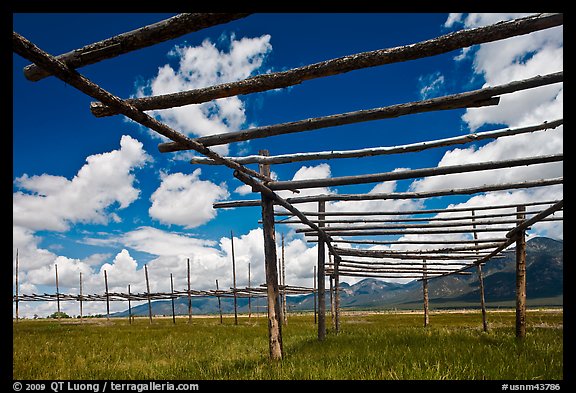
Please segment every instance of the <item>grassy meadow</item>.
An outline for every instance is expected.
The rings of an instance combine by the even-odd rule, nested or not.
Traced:
[[[77,320],[23,320],[13,324],[13,378],[18,380],[51,379],[163,380],[234,379],[248,380],[279,379],[459,380],[506,379],[531,380],[563,380],[563,336],[562,310],[528,310],[526,340],[518,341],[514,335],[514,311],[488,311],[489,334],[482,332],[480,312],[433,312],[430,316],[430,325],[424,329],[422,313],[346,313],[342,316],[341,331],[337,336],[330,328],[324,342],[317,342],[313,315],[290,315],[283,329],[284,359],[280,362],[269,361],[267,319],[263,316],[239,317],[239,324],[234,326],[234,318],[226,317],[222,325],[217,317],[193,317],[192,325],[187,323],[187,318],[178,318],[175,326],[171,318],[155,319],[151,326],[147,318],[137,319],[131,326],[126,319],[101,320],[86,319],[81,325]]]

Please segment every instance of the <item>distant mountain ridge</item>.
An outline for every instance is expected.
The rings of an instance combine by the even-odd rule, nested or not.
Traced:
[[[562,304],[563,286],[563,241],[542,237],[527,240],[526,260],[527,270],[527,297],[529,302],[540,298],[543,304],[556,305]],[[418,308],[422,301],[422,283],[416,280],[403,284],[384,281],[379,279],[368,278],[351,285],[345,282],[340,283],[341,308],[374,309],[399,308]],[[477,274],[473,269],[473,274],[466,276],[449,276],[429,280],[429,297],[432,306],[440,307],[444,304],[469,304],[477,307],[479,303],[479,286]],[[491,260],[483,267],[486,303],[488,307],[492,303],[509,302],[515,300],[515,251],[503,252],[503,258]],[[192,314],[215,314],[219,313],[217,297],[193,297],[192,302]],[[290,311],[314,310],[314,297],[311,295],[287,296],[287,306]],[[152,306],[152,315],[172,315],[172,301],[153,301]],[[175,300],[175,311],[177,315],[188,315],[188,301],[186,297]],[[252,312],[266,312],[266,298],[252,298]],[[222,312],[227,314],[234,313],[233,298],[221,298]],[[148,304],[143,304],[132,308],[133,315],[148,316]],[[248,298],[238,298],[238,313],[248,313]],[[128,310],[113,314],[118,317],[128,316]],[[329,307],[329,294],[327,290],[326,294],[327,308]]]

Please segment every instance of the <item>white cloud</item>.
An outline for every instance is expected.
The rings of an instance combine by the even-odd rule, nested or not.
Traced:
[[[64,177],[46,174],[31,176],[25,174],[14,181],[21,190],[13,193],[13,221],[14,225],[33,230],[43,230],[66,231],[71,224],[80,222],[87,223],[107,223],[110,219],[117,220],[118,216],[108,210],[118,204],[117,209],[124,209],[139,197],[139,190],[134,187],[135,178],[132,170],[143,166],[150,158],[142,147],[142,143],[124,134],[120,142],[120,149],[87,157],[86,163],[70,181]]]
[[[261,68],[266,57],[272,49],[269,34],[254,38],[244,38],[237,40],[232,34],[228,50],[219,50],[214,43],[207,39],[199,46],[178,46],[169,53],[180,61],[176,70],[169,64],[159,67],[157,76],[138,89],[137,96],[166,94],[199,88],[244,79],[248,77]],[[189,135],[202,136],[239,130],[246,120],[244,104],[238,97],[228,97],[201,104],[163,110],[153,111],[161,120],[177,130]],[[222,154],[228,154],[228,145],[214,147],[214,150]]]
[[[427,99],[438,96],[442,90],[444,86],[445,80],[444,76],[440,72],[436,72],[429,75],[421,76],[419,77],[418,84],[422,86],[420,89],[420,95],[422,99]]]
[[[225,184],[218,185],[206,180],[200,180],[201,169],[199,167],[191,174],[176,173],[168,175],[162,173],[162,182],[156,191],[152,194],[151,198],[152,204],[149,211],[151,217],[167,224],[172,224],[181,225],[187,228],[194,228],[206,223],[216,216],[216,210],[211,206],[214,202],[228,198],[229,194]]]

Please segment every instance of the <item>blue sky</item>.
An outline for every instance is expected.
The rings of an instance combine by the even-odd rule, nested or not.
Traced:
[[[190,153],[159,153],[156,146],[162,141],[150,131],[122,117],[95,118],[88,109],[92,99],[53,77],[35,83],[25,80],[21,70],[29,61],[13,54],[13,154],[14,230],[13,255],[20,253],[22,292],[53,291],[53,265],[57,262],[64,291],[77,293],[78,272],[84,272],[88,291],[103,293],[101,276],[106,268],[113,286],[122,291],[129,282],[136,286],[143,284],[142,264],[149,263],[154,289],[167,290],[169,272],[175,272],[176,286],[183,283],[186,258],[191,258],[194,274],[193,286],[200,289],[210,288],[217,277],[225,286],[230,284],[229,232],[234,230],[237,261],[244,276],[249,260],[256,280],[264,281],[258,207],[215,211],[210,207],[215,200],[257,199],[257,194],[243,194],[229,168],[191,165],[186,160]],[[472,14],[311,14],[256,14],[80,69],[80,73],[119,97],[154,94],[224,82],[266,72],[280,71],[358,52],[410,44],[463,28],[492,23],[521,15]],[[562,70],[563,28],[556,28],[496,44],[488,44],[429,58],[367,69],[306,82],[286,89],[254,94],[155,114],[160,120],[189,135],[204,135],[395,104],[455,93]],[[465,134],[469,132],[533,124],[562,117],[563,85],[541,88],[540,95],[510,94],[497,109],[452,110],[356,124],[220,147],[219,151],[232,155],[256,154],[259,149],[269,149],[271,154],[395,145]],[[511,137],[502,143],[486,142],[449,149],[434,149],[419,153],[372,158],[278,165],[271,168],[280,179],[338,176],[447,165],[468,160],[513,158],[514,154],[532,155],[562,153],[562,126],[547,136]],[[49,53],[58,54],[170,17],[174,14],[22,14],[13,15],[13,29]],[[315,249],[287,227],[276,227],[287,238],[287,283],[311,286]],[[451,181],[428,179],[417,184],[409,182],[337,188],[338,192],[399,191],[447,188]],[[435,207],[471,203],[469,196],[380,206],[395,207]],[[515,172],[514,179],[562,176],[562,165],[548,164],[541,171]],[[473,197],[476,205],[541,196],[518,194]],[[561,225],[534,227],[534,234],[563,238]],[[23,313],[44,312],[51,305],[27,305]],[[562,187],[554,188],[551,197],[562,197]]]

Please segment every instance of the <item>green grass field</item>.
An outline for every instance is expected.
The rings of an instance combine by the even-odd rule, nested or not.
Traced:
[[[218,318],[195,317],[191,325],[179,318],[174,326],[171,318],[157,319],[150,325],[148,319],[138,319],[130,326],[126,320],[85,320],[83,324],[72,321],[25,320],[13,324],[13,378],[18,380],[51,379],[104,379],[111,380],[134,379],[146,380],[223,379],[308,379],[477,380],[486,379],[563,380],[563,335],[562,310],[528,310],[528,332],[525,340],[519,342],[514,335],[514,311],[488,311],[490,333],[482,333],[480,312],[433,312],[430,317],[430,326],[424,329],[422,313],[344,314],[340,333],[336,335],[330,328],[325,342],[317,342],[313,315],[290,315],[287,326],[283,327],[284,359],[279,363],[268,359],[267,318],[239,318],[239,325],[233,325],[234,319],[227,317],[221,326]]]

